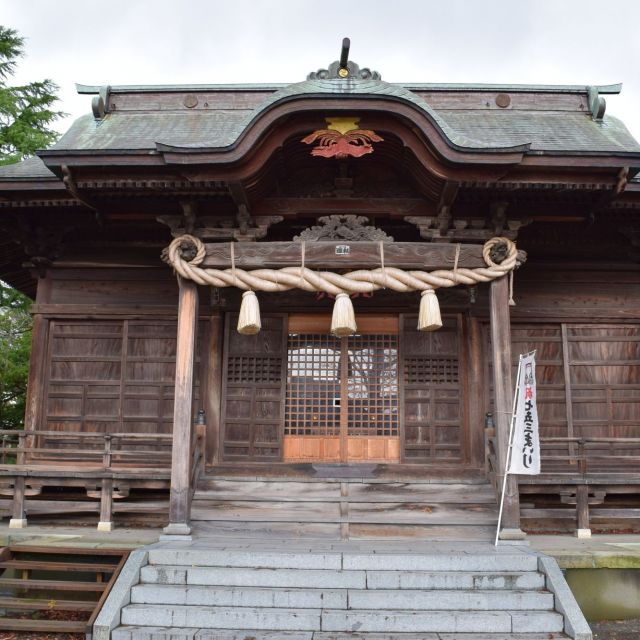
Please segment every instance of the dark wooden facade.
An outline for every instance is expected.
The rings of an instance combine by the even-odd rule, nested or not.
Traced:
[[[505,446],[486,431],[486,413],[493,410],[498,436],[505,435],[511,400],[511,369],[521,352],[537,349],[541,434],[546,451],[542,477],[521,481],[523,525],[535,528],[541,516],[553,521],[554,500],[592,504],[640,485],[640,278],[637,248],[640,219],[640,148],[620,123],[600,116],[597,88],[396,86],[358,76],[354,79],[314,79],[289,87],[95,88],[94,114],[78,121],[54,148],[27,162],[0,171],[0,221],[14,244],[6,244],[2,277],[35,297],[33,350],[23,448],[18,460],[25,472],[4,483],[15,494],[47,485],[56,469],[97,468],[89,450],[104,458],[105,440],[70,444],[55,433],[114,435],[123,441],[120,458],[109,458],[107,481],[129,487],[154,482],[173,488],[171,523],[187,524],[193,473],[192,424],[202,411],[202,459],[207,470],[252,466],[287,475],[312,463],[379,463],[381,472],[431,477],[456,472],[487,474],[499,474]],[[241,336],[234,330],[240,302],[239,291],[180,284],[159,255],[174,235],[187,231],[221,247],[206,259],[211,266],[227,262],[229,242],[255,243],[254,267],[299,264],[298,253],[282,247],[325,215],[363,215],[398,243],[416,243],[399,255],[409,265],[438,254],[451,268],[451,247],[461,244],[460,267],[493,234],[516,238],[528,259],[515,275],[515,307],[507,307],[507,281],[439,291],[445,327],[428,335],[415,331],[418,295],[385,291],[353,299],[362,338],[334,339],[325,328],[333,301],[301,291],[260,295],[263,329],[257,336]],[[315,158],[301,139],[336,116],[350,116],[383,138],[365,158]],[[355,240],[352,257],[340,267],[379,266]],[[321,248],[309,242],[308,267],[322,263]],[[518,500],[508,508],[507,525],[519,528]],[[173,464],[164,445],[157,435],[173,435]],[[321,354],[320,362],[299,360],[305,352]],[[135,474],[146,466],[155,470],[145,479]]]

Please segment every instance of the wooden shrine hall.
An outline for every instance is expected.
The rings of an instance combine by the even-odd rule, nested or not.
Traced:
[[[333,481],[338,505],[357,494],[370,511],[353,521],[379,532],[382,526],[493,523],[505,464],[517,354],[537,350],[542,475],[508,478],[503,535],[518,538],[526,531],[631,531],[640,524],[640,147],[621,122],[605,111],[605,96],[620,93],[621,86],[510,86],[389,83],[344,57],[290,85],[78,86],[78,92],[92,96],[92,112],[78,119],[53,147],[16,165],[0,167],[0,224],[4,230],[0,277],[33,298],[33,344],[24,432],[3,432],[0,506],[15,528],[32,521],[74,522],[85,513],[107,530],[119,522],[168,523],[166,533],[188,534],[192,520],[221,521],[226,508],[243,521],[296,500],[310,504]],[[442,502],[435,505],[428,486],[437,486]],[[479,506],[468,495],[486,491]],[[345,526],[344,511],[334,521]]]

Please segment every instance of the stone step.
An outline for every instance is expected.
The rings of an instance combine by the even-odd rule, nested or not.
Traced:
[[[437,611],[351,610],[323,610],[322,615],[322,631],[388,632],[423,632],[510,633],[513,629],[541,632],[561,632],[564,628],[564,621],[561,615],[552,611],[536,612],[512,612],[492,611],[488,612],[468,611]]]
[[[225,607],[264,607],[344,609],[378,609],[453,610],[462,609],[486,611],[491,610],[553,610],[554,600],[552,593],[532,591],[490,591],[482,592],[471,590],[414,591],[341,589],[303,589],[244,587],[227,587],[164,585],[137,585],[132,588],[131,603],[138,604],[199,605]]]
[[[244,628],[279,631],[312,631],[321,629],[321,609],[252,608],[232,607],[178,606],[168,607],[164,605],[133,604],[124,607],[121,613],[121,625],[144,625],[217,629],[240,629]],[[343,626],[338,630],[344,630]]]
[[[122,626],[112,632],[112,640],[245,640],[249,639],[254,640],[565,640],[569,637],[563,633],[480,633],[368,633],[364,634],[351,632],[293,631],[235,630],[212,630],[193,628]]]
[[[234,607],[247,607],[318,608],[346,609],[348,602],[346,589],[284,588],[204,586],[156,585],[135,585],[131,592],[131,603],[143,604],[194,605]]]
[[[258,549],[249,551],[229,549],[164,549],[153,549],[149,551],[148,561],[150,565],[179,565],[205,567],[240,567],[263,568],[292,569],[327,569],[338,570],[342,568],[342,553],[324,553],[302,552],[295,553],[262,551]]]
[[[111,640],[249,640],[313,640],[314,631],[276,631],[254,630],[212,630],[192,628],[158,627],[128,625],[118,627],[112,631]],[[331,634],[325,639],[333,638],[337,640],[338,636]],[[415,636],[406,640],[414,640]],[[384,640],[390,640],[389,636]],[[421,640],[425,637],[420,635]],[[342,636],[346,640],[347,636]]]
[[[565,640],[569,638],[566,634],[553,632],[545,633],[451,633],[444,632],[438,633],[384,633],[328,632],[314,632],[311,640]],[[220,636],[219,640],[247,640],[241,635],[239,636]],[[198,640],[214,640],[214,636],[208,636],[205,631],[202,635],[198,635]],[[255,640],[271,640],[271,636],[256,635]],[[219,639],[216,635],[215,640]]]
[[[380,610],[384,609],[426,611],[435,610],[501,611],[507,610],[515,611],[554,610],[554,595],[547,592],[525,591],[488,591],[484,592],[460,590],[454,591],[438,590],[434,591],[396,590],[348,590],[348,609],[371,609]]]
[[[141,582],[156,584],[240,586],[306,588],[310,586],[320,589],[344,589],[349,588],[362,589],[366,588],[366,573],[362,571],[321,570],[305,569],[287,569],[218,567],[153,566],[149,565],[141,568],[140,576]]]
[[[365,584],[367,589],[440,590],[466,590],[470,589],[487,590],[536,590],[545,588],[545,579],[542,574],[535,572],[464,572],[378,571],[350,572],[343,581],[339,582],[335,572],[327,570],[290,570],[215,568],[144,566],[141,571],[141,582],[152,585],[179,585],[246,586],[303,588],[311,584],[316,588],[362,588],[358,585]],[[306,582],[313,579],[318,582]]]
[[[398,554],[390,553],[321,553],[301,552],[281,553],[260,551],[192,549],[151,549],[149,553],[149,565],[184,565],[188,567],[246,567],[288,569],[373,570],[474,571],[537,571],[538,557],[533,554],[504,551],[493,553],[441,553],[437,554],[411,553]]]
[[[439,589],[461,589],[502,590],[506,589],[529,590],[543,589],[545,585],[545,576],[536,572],[469,572],[459,571],[450,573],[444,572],[404,571],[366,571],[367,589],[373,590],[380,589],[428,590]]]
[[[233,629],[246,628],[279,631],[356,631],[360,633],[373,632],[427,632],[504,633],[525,629],[531,632],[562,632],[564,627],[563,617],[557,613],[548,611],[540,612],[421,611],[304,609],[178,606],[131,604],[122,609],[121,625],[144,625],[216,629]]]

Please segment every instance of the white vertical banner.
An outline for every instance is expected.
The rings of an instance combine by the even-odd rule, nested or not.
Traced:
[[[510,461],[507,473],[525,475],[535,475],[540,474],[540,448],[538,418],[536,402],[537,398],[535,370],[535,352],[521,356],[519,363],[518,384],[516,391],[516,409],[513,424],[513,437],[511,449]]]

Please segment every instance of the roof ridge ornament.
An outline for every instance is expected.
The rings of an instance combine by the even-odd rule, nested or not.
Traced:
[[[319,69],[318,71],[309,73],[306,80],[328,79],[333,80],[359,79],[364,80],[381,80],[381,76],[379,72],[373,71],[369,68],[361,68],[355,62],[349,61],[350,39],[347,37],[343,38],[340,59],[333,62],[329,65],[328,69]]]
[[[588,104],[593,121],[599,122],[603,120],[606,108],[606,100],[599,95],[599,88],[596,86],[590,86],[587,88],[588,96]]]

